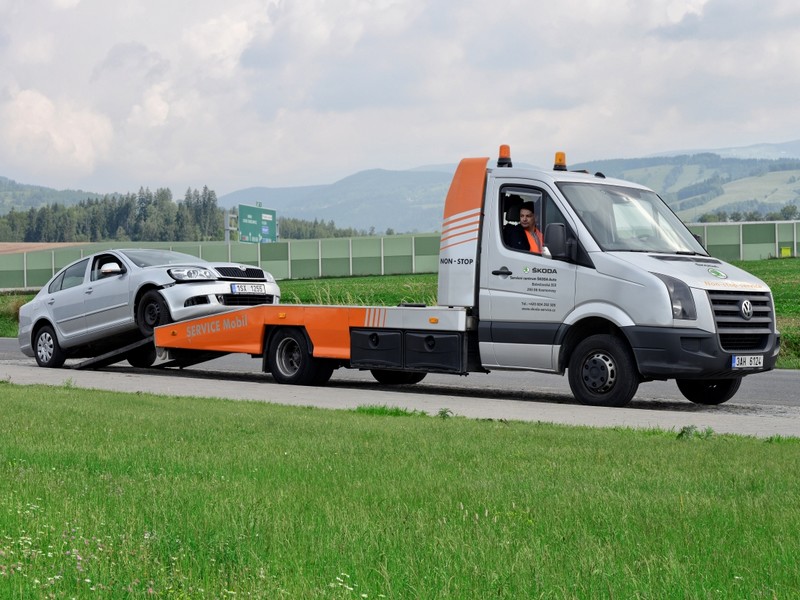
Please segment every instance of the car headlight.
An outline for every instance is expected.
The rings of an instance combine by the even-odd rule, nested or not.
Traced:
[[[275,279],[273,275],[271,273],[264,271],[264,279],[269,283],[275,283]]]
[[[691,291],[687,284],[680,280],[663,274],[652,273],[664,282],[669,294],[674,319],[691,320],[695,320],[697,316],[696,308]]]
[[[196,267],[178,267],[168,269],[168,273],[174,280],[182,282],[191,281],[212,280],[216,280],[217,276],[213,272],[206,268]]]

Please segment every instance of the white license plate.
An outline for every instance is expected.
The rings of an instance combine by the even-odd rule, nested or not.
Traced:
[[[237,284],[231,284],[231,292],[234,294],[266,294],[266,288],[264,284],[248,284],[239,283]]]
[[[734,355],[732,358],[732,368],[756,368],[763,367],[763,355]]]

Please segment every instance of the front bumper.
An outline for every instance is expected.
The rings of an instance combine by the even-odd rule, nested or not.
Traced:
[[[167,304],[173,320],[178,321],[215,314],[242,307],[242,304],[226,304],[225,300],[231,296],[231,283],[262,283],[260,282],[248,282],[220,281],[211,281],[179,283],[159,290]],[[267,303],[278,304],[280,300],[280,290],[278,284],[268,281],[265,285],[266,289]],[[240,298],[245,299],[247,295],[241,295]]]
[[[767,348],[757,351],[745,351],[734,353],[722,350],[716,334],[696,329],[681,329],[650,327],[625,327],[623,331],[631,345],[640,372],[645,379],[721,379],[738,377],[774,369],[779,351],[780,341],[780,334],[769,334]],[[733,355],[760,355],[764,357],[762,367],[754,368],[732,368],[732,359]]]

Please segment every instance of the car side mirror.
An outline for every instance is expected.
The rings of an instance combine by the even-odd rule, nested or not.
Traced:
[[[544,245],[548,250],[553,259],[558,260],[566,260],[570,258],[567,250],[566,227],[563,223],[551,223],[546,226],[545,232]]]
[[[103,277],[107,277],[112,275],[116,275],[120,274],[124,272],[121,266],[117,263],[111,262],[112,263],[107,263],[102,266],[100,272]]]

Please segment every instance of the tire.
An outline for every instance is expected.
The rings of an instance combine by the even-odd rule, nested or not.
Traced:
[[[60,368],[64,363],[66,359],[66,355],[59,345],[57,338],[52,327],[47,325],[40,328],[37,332],[34,341],[35,356],[37,363],[40,367],[51,368]]]
[[[371,373],[377,382],[386,385],[397,385],[414,384],[418,383],[424,379],[427,373],[423,372],[410,372],[376,369],[372,369]]]
[[[132,367],[141,368],[147,368],[153,365],[156,360],[156,350],[154,344],[148,342],[146,345],[136,348],[128,353],[126,357],[127,361]]]
[[[155,327],[171,323],[172,319],[165,301],[159,292],[154,290],[147,291],[139,302],[137,309],[137,324],[140,332],[144,338],[153,336]]]
[[[692,380],[680,379],[676,381],[679,389],[686,399],[696,404],[703,405],[718,405],[724,403],[735,395],[741,384],[741,377],[737,378],[712,380]]]
[[[591,336],[581,341],[575,348],[570,358],[568,368],[568,377],[571,390],[576,399],[586,405],[609,407],[621,407],[627,405],[636,393],[639,383],[639,376],[635,361],[626,342],[617,336],[605,334]]]
[[[283,384],[306,385],[322,385],[330,379],[334,366],[332,361],[316,358],[312,356],[304,333],[300,329],[288,328],[279,330],[273,337],[267,350],[267,364],[276,382]]]

